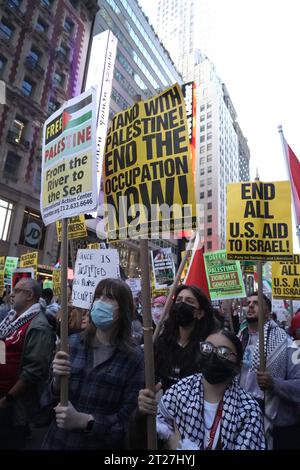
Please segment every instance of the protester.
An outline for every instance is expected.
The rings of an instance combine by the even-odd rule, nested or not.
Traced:
[[[8,289],[4,292],[2,299],[1,298],[0,313],[0,322],[4,321],[3,320],[8,314],[11,310],[12,306],[11,307],[10,297],[10,293]]]
[[[197,355],[199,350],[199,342],[207,337],[215,328],[215,323],[213,317],[211,303],[203,292],[195,286],[189,286],[181,285],[176,290],[174,296],[174,300],[170,310],[169,316],[163,325],[161,334],[158,337],[154,345],[154,353],[156,380],[161,382],[164,391],[172,385],[182,378],[199,371],[198,359]]]
[[[290,329],[292,337],[296,340],[300,340],[300,309],[298,309],[294,316],[293,316]]]
[[[259,314],[258,295],[255,291],[248,299],[248,308],[246,317],[248,325],[240,334],[243,348],[243,364],[240,377],[240,385],[256,399],[264,412],[265,418],[265,428],[268,445],[268,449],[300,448],[300,421],[297,413],[300,400],[300,364],[297,358],[297,349],[286,332],[270,319],[271,303],[267,296],[263,295],[264,340],[264,349],[266,364],[265,372],[260,372],[258,318]]]
[[[158,437],[164,441],[168,449],[197,450],[261,450],[265,449],[265,443],[262,414],[258,404],[239,386],[235,377],[238,373],[242,362],[242,349],[238,338],[226,329],[208,336],[205,341],[200,343],[199,365],[203,373],[194,374],[181,380],[170,388],[163,396],[158,405],[158,411],[154,392],[148,389],[140,390],[138,401],[139,411],[142,415],[157,414],[156,418]]]
[[[133,300],[130,289],[125,282],[115,279],[104,279],[97,285],[90,314],[91,322],[83,333],[75,334],[69,337],[69,354],[61,351],[57,353],[53,362],[53,377],[49,384],[42,401],[45,406],[52,402],[54,406],[58,403],[60,390],[59,377],[69,374],[69,404],[65,407],[59,404],[55,407],[56,421],[52,422],[43,444],[42,448],[52,450],[118,449],[122,448],[129,417],[136,406],[138,393],[144,381],[143,356],[141,349],[134,344],[131,334],[131,323],[134,311]]]
[[[41,296],[46,302],[47,307],[46,308],[47,313],[56,316],[60,308],[59,304],[53,300],[53,292],[51,288],[46,288],[42,290],[42,294]]]
[[[151,311],[152,315],[152,319],[155,325],[156,325],[160,322],[164,308],[165,302],[166,304],[167,297],[163,295],[155,297],[152,300],[152,307]]]
[[[40,287],[36,280],[29,278],[23,278],[16,285],[11,295],[13,302],[14,315],[5,317],[0,326],[0,339],[5,342],[6,364],[0,364],[0,449],[20,449],[24,447],[29,424],[33,421],[39,407],[39,401],[41,388],[47,379],[50,364],[55,344],[55,333],[48,321],[39,303],[40,293]]]

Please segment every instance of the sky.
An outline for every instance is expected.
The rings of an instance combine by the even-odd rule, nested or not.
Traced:
[[[255,177],[257,168],[261,181],[280,181],[288,179],[277,125],[282,125],[286,140],[300,160],[300,130],[299,125],[300,103],[300,62],[299,57],[300,35],[299,23],[300,9],[300,0],[208,0],[210,4],[212,53],[211,59],[215,64],[217,73],[226,85],[237,114],[237,119],[244,135],[247,139],[251,154],[250,167],[251,180]],[[157,0],[138,0],[150,20],[156,13]]]
[[[226,85],[238,116],[238,121],[250,147],[251,155],[251,177],[254,179],[257,167],[261,181],[282,180],[286,173],[277,126],[281,123],[286,138],[296,155],[300,155],[299,115],[300,111],[300,64],[299,57],[300,35],[299,24],[300,0],[221,0],[209,0],[211,8],[212,28],[211,38],[214,52],[213,62],[215,63],[217,73]],[[156,12],[157,0],[138,0],[150,19]]]

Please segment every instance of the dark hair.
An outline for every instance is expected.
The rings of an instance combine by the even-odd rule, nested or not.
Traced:
[[[135,315],[132,293],[126,282],[119,279],[106,278],[100,281],[95,290],[93,301],[99,296],[104,295],[112,299],[117,301],[119,308],[119,315],[111,334],[111,342],[119,347],[128,351],[132,350],[134,346],[131,333],[131,323],[134,318],[134,313]],[[91,321],[83,334],[86,338],[89,344],[90,344],[96,333],[96,327]]]
[[[42,290],[42,292],[41,297],[50,302],[52,300],[53,296],[53,290],[50,288],[46,288]]]
[[[270,299],[264,294],[262,296],[268,309],[268,313],[270,313],[272,309],[272,304]],[[254,296],[258,296],[258,292],[256,291],[255,291],[248,296],[249,297]]]
[[[175,291],[173,301],[168,318],[164,323],[162,332],[158,337],[155,342],[156,367],[159,371],[161,376],[167,377],[174,365],[173,352],[177,346],[179,335],[179,328],[175,321],[175,317],[172,314],[172,308],[175,303],[176,299],[180,292],[186,289],[190,290],[197,300],[199,304],[200,309],[204,311],[204,316],[200,319],[195,319],[193,328],[190,335],[189,342],[182,353],[182,362],[180,365],[181,369],[186,370],[191,374],[195,372],[196,357],[199,347],[199,342],[204,340],[209,334],[213,333],[216,329],[211,302],[207,297],[204,292],[194,285],[180,285]]]
[[[238,337],[228,329],[226,328],[216,331],[216,334],[219,333],[226,337],[228,339],[232,342],[236,350],[237,354],[237,364],[240,365],[241,365],[243,358],[243,349],[242,344]]]

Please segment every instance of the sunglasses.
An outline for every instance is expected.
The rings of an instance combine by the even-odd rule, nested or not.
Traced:
[[[225,346],[215,346],[211,343],[207,341],[205,342],[200,342],[200,351],[203,355],[210,356],[214,351],[217,356],[218,357],[223,360],[229,360],[230,356],[234,356],[237,357],[237,354],[232,351],[231,350],[231,349]]]

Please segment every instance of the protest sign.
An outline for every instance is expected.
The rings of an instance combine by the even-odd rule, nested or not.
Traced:
[[[119,255],[117,249],[103,249],[97,250],[87,249],[85,250],[78,250],[75,266],[72,295],[72,302],[74,306],[82,308],[89,309],[92,303],[95,289],[100,280],[106,278],[119,278]]]
[[[95,209],[97,201],[96,166],[96,122],[95,101],[96,97],[95,90],[91,89],[65,103],[62,107],[46,120],[43,130],[42,173],[41,198],[41,213],[45,226],[60,219],[78,215]]]
[[[89,243],[87,246],[88,249],[100,249],[100,243]]]
[[[10,256],[6,257],[4,271],[4,282],[5,286],[7,285],[11,286],[11,274],[12,270],[16,269],[18,264],[18,257],[8,257]]]
[[[53,278],[52,276],[53,284],[53,292],[54,296],[59,297],[61,294],[61,269],[59,268],[54,268],[53,271]]]
[[[49,288],[53,290],[53,281],[49,279],[47,279],[43,281],[43,289]]]
[[[4,293],[5,288],[4,283],[4,273],[5,261],[5,257],[3,256],[4,257],[0,257],[0,297],[2,297]]]
[[[130,279],[126,279],[126,282],[130,288],[132,292],[132,294],[134,298],[138,296],[138,295],[141,291],[141,279],[139,278],[128,278]]]
[[[240,264],[238,261],[228,260],[226,254],[226,250],[221,250],[204,254],[205,266],[207,279],[211,300],[219,300],[235,298],[242,298],[246,296]]]
[[[226,250],[228,259],[283,260],[291,260],[293,251],[292,240],[291,207],[291,192],[289,182],[283,182],[265,183],[259,182],[234,183],[227,185],[227,241]]]
[[[173,284],[175,276],[175,267],[173,258],[171,248],[160,249],[151,251],[151,256],[154,278],[155,289],[163,289],[168,287]]]
[[[135,103],[133,107],[115,115],[107,135],[103,168],[103,182],[105,201],[105,212],[107,224],[107,238],[112,239],[158,236],[164,232],[194,228],[196,215],[194,185],[184,100],[179,86],[176,84],[149,100]]]
[[[34,268],[32,267],[28,268],[21,268],[13,269],[11,272],[12,285],[12,289],[14,289],[15,286],[21,279],[26,278],[30,278],[34,279]]]
[[[85,218],[83,214],[81,214],[78,216],[70,217],[68,220],[68,240],[72,239],[83,238],[87,237],[87,233],[85,221]],[[60,220],[56,222],[56,225],[58,241],[61,242],[61,230],[62,224],[61,220]]]
[[[272,295],[274,299],[285,299],[300,300],[300,254],[294,254],[292,262],[272,262]]]
[[[20,268],[26,268],[33,267],[34,271],[34,277],[36,277],[38,262],[38,252],[30,252],[32,253],[28,253],[21,255],[20,260]]]

